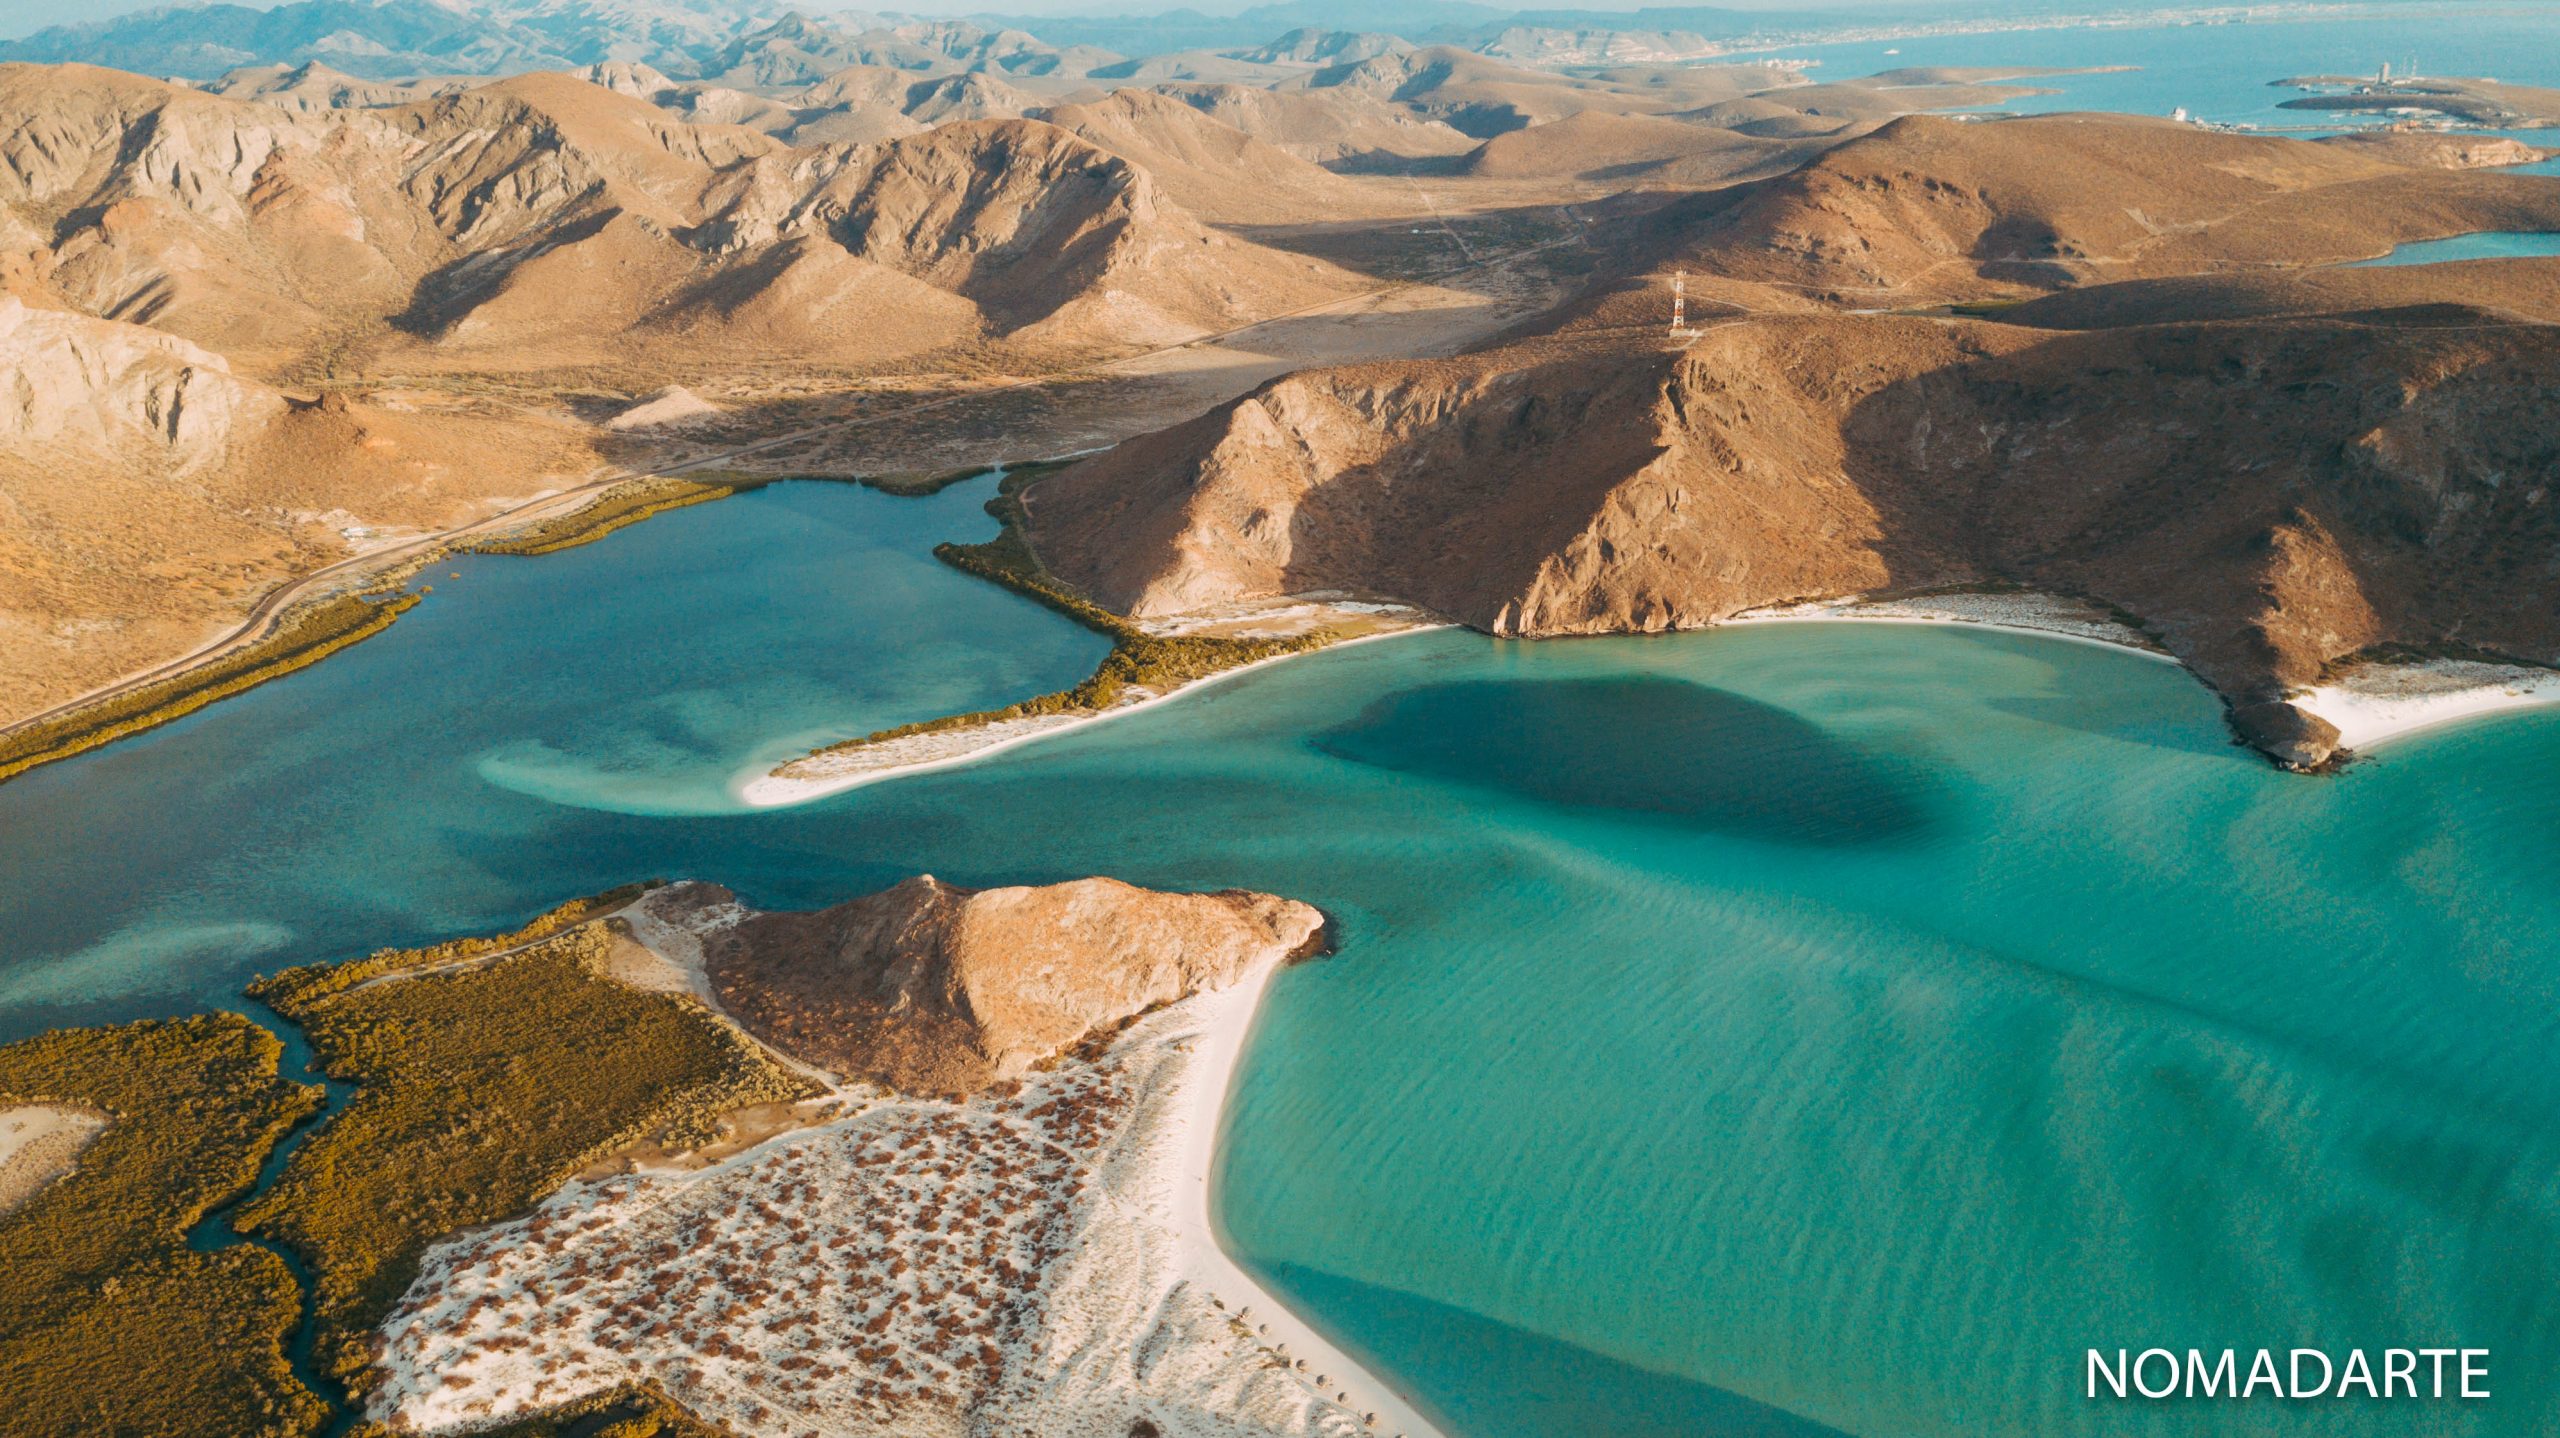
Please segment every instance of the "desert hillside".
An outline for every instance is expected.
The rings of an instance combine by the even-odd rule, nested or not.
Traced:
[[[1684,236],[1677,260],[1715,275],[1792,287],[1859,306],[2054,289],[2100,280],[2348,261],[2375,256],[2406,240],[2468,231],[2560,228],[2560,181],[2458,169],[2383,150],[2214,133],[2191,126],[2121,116],[2059,115],[1980,123],[1912,115],[1831,150],[1794,172],[1741,192]]]
[[[280,575],[318,568],[381,536],[441,527],[499,500],[569,486],[600,462],[578,425],[468,405],[296,398],[238,373],[217,354],[147,327],[30,306],[0,295],[0,500],[0,689],[16,708],[52,704],[203,641],[234,621]]]
[[[2547,662],[2560,658],[2558,525],[2541,484],[2510,482],[2560,465],[2560,432],[2541,399],[2560,360],[2560,332],[2541,325],[2392,325],[2345,318],[2158,325],[2063,335],[1977,321],[1802,314],[1724,324],[1685,347],[1604,338],[1534,343],[1448,361],[1308,372],[1058,475],[1033,491],[1031,535],[1044,561],[1106,603],[1144,617],[1311,589],[1346,589],[1410,600],[1496,634],[1553,635],[1690,628],[1781,601],[1957,584],[2008,583],[2089,596],[2132,613],[2232,703],[2245,732],[2292,759],[2325,758],[2316,730],[2298,748],[2291,711],[2265,709],[2342,657],[2382,644],[2479,646]]]
[[[640,97],[646,77],[598,72],[624,90],[561,74],[532,74],[390,108],[292,110],[87,67],[0,67],[12,288],[31,301],[161,327],[254,366],[303,372],[346,360],[350,344],[401,367],[601,365],[665,369],[703,351],[788,351],[805,360],[861,366],[1011,336],[1078,348],[1154,341],[1176,326],[1206,328],[1353,287],[1351,276],[1203,229],[1138,161],[1051,126],[1015,119],[954,121],[866,144],[795,145],[743,125],[692,122]],[[1221,195],[1249,185],[1342,183],[1171,100],[1155,100],[1185,133],[1151,145],[1140,130],[1079,109],[1071,118],[1185,178],[1216,164]],[[861,322],[812,323],[802,305],[746,302],[773,285],[862,292]]]
[[[1631,51],[1567,69],[1504,56],[1582,53],[1589,37],[1515,34],[1483,50],[1311,32],[1257,50],[1120,58],[959,22],[844,24],[788,16],[673,57],[611,58],[499,79],[360,77],[316,63],[249,65],[198,86],[79,64],[0,64],[0,273],[31,441],[0,476],[22,525],[0,531],[0,604],[15,632],[7,713],[25,714],[194,647],[291,577],[616,473],[751,451],[800,473],[861,472],[833,449],[774,440],[1015,391],[1123,358],[1158,384],[1143,420],[1109,384],[975,410],[967,443],[1076,449],[1221,402],[1294,364],[1396,363],[1309,372],[1255,398],[1284,436],[1313,397],[1377,387],[1400,397],[1357,439],[1308,438],[1308,475],[1400,457],[1409,512],[1337,513],[1314,480],[1290,559],[1487,624],[1527,630],[1699,623],[1744,603],[1877,579],[1832,528],[1755,541],[1752,583],[1623,594],[1533,578],[1598,514],[1519,493],[1493,503],[1506,524],[1474,534],[1486,394],[1519,392],[1618,418],[1569,426],[1573,473],[1623,477],[1656,446],[1759,449],[1799,478],[1870,458],[1848,439],[1850,391],[1937,395],[1998,352],[2133,374],[2121,392],[2186,403],[2123,334],[2073,345],[2060,332],[2251,321],[2253,345],[2313,324],[2341,338],[2324,361],[2445,389],[2402,330],[2431,317],[2446,344],[2530,345],[2503,327],[2560,313],[2546,264],[2471,265],[2459,292],[2408,272],[2327,268],[2407,241],[2472,230],[2560,228],[2560,180],[2499,173],[2530,147],[2396,131],[2316,144],[2101,115],[1970,121],[1905,112],[2014,94],[2020,77],[1937,69],[1823,80],[1781,64],[1661,65]],[[1149,549],[1204,528],[1136,455],[1216,454],[1219,471],[1255,469],[1233,407],[1108,460],[1041,501],[1061,567],[1116,600],[1162,605],[1225,585],[1230,555]],[[1657,361],[1670,271],[1687,271],[1698,358],[1774,366],[1773,410],[1673,443],[1654,412],[1692,383],[1627,379]],[[2324,400],[2314,413],[2243,416],[2193,472],[2293,473],[2308,461],[2267,448],[2286,423],[2334,449],[2381,411]],[[2225,662],[2199,629],[2191,653],[2233,694],[2291,682],[2324,638]],[[1214,359],[1192,341],[1343,302]],[[1890,322],[1854,312],[1948,304],[1986,323]],[[2015,555],[1929,550],[1947,572],[2010,574]],[[1502,315],[1456,328],[1406,318],[1425,303]],[[1906,480],[1860,475],[1881,513]],[[54,371],[67,346],[124,361]],[[1608,554],[1680,552],[1627,531]],[[1474,291],[1407,289],[1464,272]]]

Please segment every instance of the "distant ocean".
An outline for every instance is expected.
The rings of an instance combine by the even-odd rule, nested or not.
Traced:
[[[2098,25],[1788,47],[1754,54],[1816,62],[1812,78],[1833,81],[1911,66],[2058,68],[2125,65],[2139,67],[2130,73],[2047,77],[2027,82],[2059,93],[2019,98],[1992,108],[2020,114],[2079,109],[2166,116],[2182,107],[2198,120],[2266,126],[2315,127],[2334,116],[2277,108],[2301,93],[2269,82],[2310,74],[2372,75],[2386,62],[2400,75],[2414,62],[2421,74],[2492,78],[2519,84],[2560,86],[2560,4],[2414,4],[2394,7],[2352,7],[2353,19],[2306,10],[2248,23],[2187,23],[2134,26]]]

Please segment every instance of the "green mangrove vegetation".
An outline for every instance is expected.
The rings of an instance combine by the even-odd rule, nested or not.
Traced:
[[[977,545],[939,544],[935,556],[958,569],[1009,588],[1111,639],[1112,647],[1091,675],[1070,689],[1040,695],[999,708],[945,716],[888,728],[817,749],[808,759],[916,735],[970,728],[1021,718],[1092,713],[1108,708],[1134,687],[1160,693],[1243,665],[1323,647],[1337,637],[1325,630],[1283,637],[1247,639],[1194,635],[1156,636],[1076,592],[1045,569],[1027,538],[1020,492],[1031,482],[1069,461],[1049,461],[1009,468],[985,509],[1003,523],[997,537]]]
[[[990,471],[985,465],[946,470],[894,472],[859,476],[857,483],[896,497],[914,498],[934,495],[955,484],[979,477]]]
[[[596,541],[615,531],[664,512],[731,496],[753,485],[734,482],[725,477],[713,481],[669,476],[643,479],[610,488],[590,504],[465,546],[463,552],[523,556],[547,555]]]
[[[296,611],[270,635],[211,662],[154,682],[103,696],[66,713],[28,725],[0,737],[0,781],[169,721],[304,667],[385,630],[419,598],[408,594],[380,601],[343,594]]]
[[[298,1438],[324,1423],[328,1407],[293,1377],[284,1350],[301,1314],[300,1288],[279,1256],[249,1244],[194,1252],[186,1235],[205,1214],[251,1187],[269,1150],[321,1103],[321,1090],[279,1077],[277,1037],[236,1014],[208,1014],[180,1020],[53,1032],[0,1049],[0,1107],[31,1103],[76,1105],[107,1114],[107,1125],[71,1170],[0,1221],[0,1428],[27,1438],[87,1438],[108,1433],[237,1435],[241,1438]]]
[[[466,937],[414,949],[380,949],[360,959],[295,967],[255,981],[249,993],[289,1018],[357,985],[389,975],[452,968],[520,949],[621,909],[662,884],[646,880],[560,904],[513,930],[491,935]]]
[[[367,1387],[371,1331],[413,1280],[426,1247],[456,1230],[521,1214],[596,1160],[644,1139],[683,1149],[711,1138],[719,1115],[741,1106],[809,1097],[816,1088],[775,1065],[749,1039],[690,998],[635,989],[605,976],[602,965],[616,939],[592,917],[619,905],[613,894],[558,909],[511,935],[375,956],[333,969],[296,969],[259,982],[250,992],[304,1029],[322,1071],[358,1086],[355,1099],[296,1150],[274,1185],[239,1211],[240,1229],[288,1245],[316,1271],[314,1361],[357,1393]]]

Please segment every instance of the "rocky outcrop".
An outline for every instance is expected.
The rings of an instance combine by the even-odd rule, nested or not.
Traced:
[[[843,1074],[917,1094],[967,1095],[1016,1077],[1095,1033],[1163,1004],[1234,983],[1260,967],[1312,949],[1324,924],[1319,912],[1302,903],[1241,890],[1202,895],[1157,892],[1100,877],[1046,886],[970,890],[923,876],[822,912],[744,913],[730,904],[726,892],[694,885],[652,899],[652,912],[700,935],[703,967],[722,1007],[751,1031],[790,1055]]]
[[[34,448],[104,460],[147,458],[181,471],[219,461],[237,441],[284,414],[285,402],[276,392],[235,376],[226,360],[184,340],[147,328],[62,311],[31,308],[14,297],[0,296],[0,440],[22,454]]]
[[[1189,424],[1139,439],[1051,478],[1029,493],[1032,540],[1050,566],[1110,606],[1148,617],[1285,593],[1338,588],[1409,600],[1496,634],[1559,635],[1696,628],[1778,601],[1996,581],[2089,596],[2136,615],[2233,706],[2241,735],[2283,763],[2311,768],[2328,758],[2336,735],[2286,702],[2334,660],[2383,643],[2477,645],[2540,661],[2560,660],[2559,426],[2542,398],[2560,365],[2560,334],[2543,325],[2387,326],[2359,320],[2157,326],[2063,336],[1988,323],[1804,314],[1764,317],[1714,328],[1683,352],[1615,338],[1535,343],[1455,360],[1311,371],[1284,378]]]

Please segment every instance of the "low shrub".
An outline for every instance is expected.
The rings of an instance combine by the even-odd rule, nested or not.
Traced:
[[[381,602],[347,594],[300,610],[268,637],[214,661],[157,682],[112,694],[62,715],[0,736],[0,781],[169,721],[304,667],[388,628],[419,596],[405,594]]]

